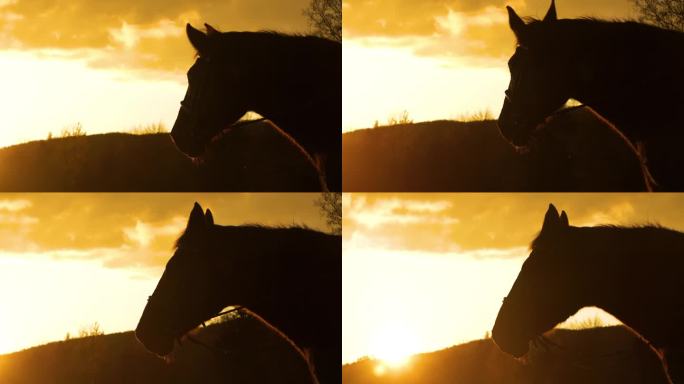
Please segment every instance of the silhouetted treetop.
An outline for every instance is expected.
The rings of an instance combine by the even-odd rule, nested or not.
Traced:
[[[314,34],[318,36],[323,37],[340,42],[342,41],[342,7],[341,0],[311,0],[309,6],[302,12],[308,19]]]
[[[653,24],[663,28],[681,31],[684,31],[684,0],[632,0],[640,14],[640,21]]]

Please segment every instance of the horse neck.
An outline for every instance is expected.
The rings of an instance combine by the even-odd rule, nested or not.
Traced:
[[[661,129],[663,124],[658,120],[665,120],[670,118],[667,113],[657,113],[656,111],[672,111],[684,102],[684,94],[681,90],[684,85],[684,77],[679,69],[684,65],[684,37],[676,38],[668,44],[662,42],[676,36],[672,33],[631,23],[597,23],[594,30],[588,30],[593,27],[591,21],[576,25],[580,37],[570,41],[564,48],[576,53],[571,55],[569,72],[573,73],[576,78],[575,84],[571,97],[591,107],[614,124],[633,142],[640,141]],[[588,31],[580,31],[585,27]]]
[[[335,147],[336,143],[330,143],[320,138],[329,136],[329,129],[324,129],[332,124],[335,132],[339,132],[341,96],[341,84],[336,88],[329,84],[331,78],[341,79],[341,75],[331,76],[334,56],[328,50],[313,43],[308,48],[306,40],[289,40],[281,36],[282,44],[275,41],[270,43],[262,42],[263,47],[255,49],[249,60],[245,61],[252,79],[249,85],[252,98],[250,109],[273,122],[312,155],[323,152],[328,152],[330,146]],[[320,61],[330,57],[331,63]]]
[[[678,261],[684,248],[684,236],[673,231],[656,228],[635,228],[629,229],[601,228],[588,235],[594,237],[586,253],[592,259],[586,263],[585,268],[593,270],[594,278],[585,305],[597,306],[610,313],[645,337],[656,346],[665,344],[673,328],[678,329],[684,314],[678,317],[672,316],[673,308],[682,304],[678,294],[683,287],[679,274],[684,263]]]
[[[217,289],[220,294],[218,298],[223,306],[240,305],[256,310],[268,308],[273,293],[266,284],[262,284],[262,280],[268,280],[272,279],[278,264],[278,251],[272,246],[273,240],[269,235],[268,229],[252,227],[221,227],[218,232],[216,244],[214,248],[214,277]]]
[[[325,311],[326,305],[312,302],[316,295],[329,295],[328,290],[319,279],[330,277],[325,267],[321,267],[314,259],[330,260],[320,245],[322,235],[315,236],[302,229],[262,229],[254,233],[235,233],[225,239],[220,246],[224,251],[219,257],[225,261],[217,263],[217,271],[219,278],[218,286],[222,287],[221,282],[226,282],[222,294],[223,306],[234,305],[242,305],[258,315],[287,336],[301,347],[312,343],[311,333],[329,324],[320,325],[317,311]],[[242,259],[238,264],[230,260],[232,254],[239,248],[248,249],[249,260]],[[334,302],[333,306],[340,307],[339,296],[332,297],[324,296]],[[339,335],[337,329],[333,336]],[[337,283],[331,283],[341,286],[341,282]]]

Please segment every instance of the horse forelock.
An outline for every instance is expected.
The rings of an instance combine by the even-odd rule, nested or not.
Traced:
[[[568,228],[558,232],[550,233],[544,231],[540,231],[530,244],[528,248],[530,252],[535,250],[542,246],[545,246],[549,244],[554,245],[560,241],[564,237],[559,233],[564,232],[569,232],[573,227]]]
[[[542,238],[541,240],[542,234],[540,231],[531,242],[528,247],[529,252],[530,251],[534,251],[534,250],[539,247],[540,243],[542,243]]]
[[[186,227],[176,240],[174,243],[174,250],[178,250],[181,247],[186,244],[188,240],[191,235],[189,229],[189,227]],[[219,225],[214,224],[206,231],[210,233],[217,227],[222,227]]]
[[[174,251],[181,247],[187,239],[188,237],[188,228],[186,228],[179,236],[175,241],[174,244],[173,249]]]

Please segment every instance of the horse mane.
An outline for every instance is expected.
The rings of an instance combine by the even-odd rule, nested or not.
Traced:
[[[648,44],[650,39],[661,41],[666,47],[669,39],[673,43],[684,41],[684,32],[662,28],[651,24],[642,23],[632,19],[600,19],[593,17],[581,17],[569,19],[559,19],[551,23],[547,23],[535,18],[524,18],[529,31],[533,31],[526,38],[534,43],[541,42],[552,42],[560,40],[564,42],[577,41],[583,44],[600,44],[606,39],[618,34],[631,49],[631,44]],[[673,50],[679,47],[672,47]]]
[[[266,39],[274,41],[286,41],[292,43],[316,42],[326,44],[340,44],[340,43],[327,38],[309,34],[297,33],[286,33],[274,30],[264,29],[266,30],[252,31],[218,31],[218,33],[208,33],[209,38],[214,39],[225,40],[237,36],[245,38],[258,39]]]
[[[629,18],[619,18],[603,19],[592,16],[580,16],[580,17],[568,19],[559,19],[555,21],[570,20],[575,20],[596,22],[603,23],[634,23],[652,26],[654,26],[650,24],[640,23],[638,20]],[[537,18],[531,17],[522,17],[523,21],[528,25],[530,24],[543,23],[543,20]]]
[[[271,225],[267,226],[262,224],[252,223],[246,223],[246,224],[231,226],[226,226],[214,224],[212,228],[213,230],[230,231],[240,230],[249,231],[269,231],[273,230],[298,231],[303,231],[322,234],[326,234],[326,233],[313,229],[304,224],[280,225]],[[176,240],[173,249],[176,250],[184,244],[189,236],[187,226]]]
[[[684,235],[683,233],[673,229],[665,227],[658,223],[644,223],[633,225],[624,226],[609,224],[603,224],[594,226],[580,227],[570,226],[568,231],[579,232],[577,231],[586,232],[590,231],[594,233],[601,232],[611,232],[615,234],[626,235],[632,236],[636,234],[643,234],[649,232],[656,231],[668,233],[676,235]],[[542,244],[548,241],[547,235],[541,232],[539,232],[529,245],[529,250],[531,251]]]
[[[634,24],[649,27],[655,29],[668,30],[651,24],[642,23],[635,19],[625,18],[602,19],[591,16],[581,16],[581,17],[566,19],[559,19],[553,22],[556,23],[569,23],[575,22],[579,25],[591,24],[595,25],[618,24]],[[533,25],[544,25],[543,20],[530,17],[524,17],[523,19],[528,26]]]
[[[274,326],[267,321],[256,313],[246,308],[241,309],[246,312],[253,318],[257,320],[263,326],[267,328],[272,332],[280,337],[286,342],[299,354],[301,358],[305,361],[314,384],[319,384],[318,380],[315,373],[315,365],[309,350],[303,348],[297,345],[290,337]]]
[[[297,38],[305,38],[309,37],[317,39],[321,39],[328,40],[319,36],[302,33],[286,33],[274,30],[268,29],[264,29],[251,33],[257,33],[269,35],[274,35],[279,37],[288,38],[292,37]]]
[[[243,37],[254,38],[265,38],[274,41],[287,41],[293,44],[302,43],[307,41],[322,44],[328,44],[332,43],[337,44],[341,43],[326,38],[314,35],[298,33],[286,33],[273,30],[260,30],[258,31],[218,31],[218,33],[209,33],[208,36],[210,39],[219,40],[219,44],[226,42],[228,38],[236,36],[238,34]],[[193,57],[197,58],[201,55],[196,49]]]

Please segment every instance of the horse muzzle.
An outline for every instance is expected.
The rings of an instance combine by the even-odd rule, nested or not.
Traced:
[[[516,328],[502,326],[497,320],[492,331],[492,339],[502,351],[511,355],[517,358],[521,357],[528,353],[529,349],[529,344],[530,338],[522,333]]]
[[[529,341],[522,342],[504,343],[499,339],[493,338],[498,347],[504,352],[516,358],[519,358],[527,354],[529,350]]]
[[[139,325],[135,332],[136,337],[148,351],[152,352],[159,356],[165,356],[171,353],[174,347],[174,338],[160,333],[144,329]]]
[[[500,132],[504,139],[512,145],[516,147],[527,147],[531,141],[532,135],[535,129],[533,125],[529,125],[517,122],[507,122],[500,119],[497,123]]]
[[[198,157],[203,154],[207,143],[199,139],[197,135],[192,132],[196,127],[193,126],[191,117],[188,113],[181,109],[171,131],[170,135],[174,143],[179,150],[189,157],[193,158]]]
[[[148,350],[160,356],[165,356],[172,352],[174,346],[175,334],[171,327],[158,320],[159,316],[154,314],[150,307],[154,303],[148,303],[146,306],[135,330],[135,336],[143,345]]]

